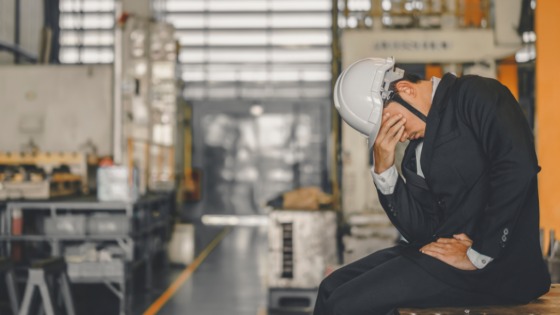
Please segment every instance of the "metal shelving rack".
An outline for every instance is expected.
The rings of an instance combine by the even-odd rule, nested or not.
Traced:
[[[85,275],[69,275],[72,283],[102,283],[120,299],[120,315],[131,314],[132,291],[134,278],[133,274],[137,267],[144,266],[145,280],[145,287],[149,295],[152,286],[153,272],[153,263],[156,256],[164,251],[170,234],[171,226],[171,215],[174,199],[169,195],[160,194],[146,196],[135,202],[100,202],[91,198],[81,198],[73,200],[53,202],[9,202],[0,214],[0,255],[9,256],[14,242],[46,242],[50,244],[50,255],[54,257],[64,255],[62,250],[66,242],[104,242],[113,241],[124,250],[125,256],[123,260],[110,262],[113,268],[109,275],[101,271]],[[130,223],[129,231],[113,235],[56,235],[32,234],[12,235],[12,222],[13,214],[16,210],[21,211],[24,218],[31,210],[45,218],[54,218],[62,216],[81,215],[86,215],[90,216],[97,213],[105,213],[126,216]],[[154,237],[161,237],[161,242],[156,246],[153,242]]]

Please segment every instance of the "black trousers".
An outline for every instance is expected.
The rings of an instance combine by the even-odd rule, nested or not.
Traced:
[[[323,280],[320,286],[313,315],[381,315],[392,314],[398,307],[442,307],[477,306],[495,304],[505,304],[499,299],[489,295],[470,292],[455,288],[443,283],[429,274],[413,262],[402,256],[398,246],[374,253],[337,270]]]

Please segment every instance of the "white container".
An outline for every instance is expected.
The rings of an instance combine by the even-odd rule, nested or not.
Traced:
[[[168,251],[169,261],[174,264],[189,265],[194,259],[195,246],[194,245],[194,225],[190,224],[175,224],[173,234],[170,242],[168,246]]]
[[[90,216],[87,223],[87,228],[88,234],[93,235],[124,235],[128,234],[131,230],[130,225],[131,227],[130,220],[127,216],[123,215],[98,214]]]
[[[138,173],[136,169],[133,170],[131,175],[128,168],[124,166],[111,166],[107,167],[102,167],[97,170],[97,196],[100,201],[135,202],[139,197],[139,182]]]
[[[73,215],[66,215],[53,217],[49,217],[45,218],[44,225],[45,235],[54,235],[58,236],[67,235],[86,235],[86,215],[81,215],[75,214]]]
[[[125,261],[114,260],[116,261],[104,262],[92,262],[70,263],[67,264],[67,272],[70,279],[76,281],[87,279],[99,279],[116,278],[120,278],[124,277],[125,273]]]

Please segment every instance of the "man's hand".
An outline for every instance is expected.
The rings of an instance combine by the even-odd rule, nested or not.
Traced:
[[[419,250],[425,254],[433,257],[456,268],[463,270],[475,270],[477,269],[468,258],[467,253],[468,248],[473,244],[472,240],[465,234],[453,235],[453,238],[440,238],[435,242],[426,245]]]
[[[380,174],[392,166],[395,160],[395,151],[396,145],[403,136],[404,132],[404,125],[406,121],[401,114],[392,116],[387,113],[383,114],[382,124],[380,130],[374,144],[374,169],[375,173]]]

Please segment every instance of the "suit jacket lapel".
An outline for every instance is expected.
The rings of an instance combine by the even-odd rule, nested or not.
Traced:
[[[407,181],[409,183],[425,190],[429,190],[424,178],[423,178],[417,174],[416,160],[415,157],[416,153],[416,149],[421,140],[412,140],[407,147],[403,158],[401,167],[403,174]]]
[[[436,136],[440,123],[441,113],[446,106],[449,100],[447,96],[449,91],[456,80],[455,75],[447,73],[442,79],[435,93],[431,108],[428,114],[426,124],[426,128],[420,162],[425,177],[428,185],[429,185],[429,180],[432,158]]]
[[[416,171],[416,167],[412,168],[411,161],[411,160],[415,154],[415,150],[417,146],[418,142],[419,141],[411,140],[407,146],[402,160],[401,168],[405,168],[413,170],[411,171]]]
[[[420,162],[425,178],[429,183],[429,176],[431,168],[431,164],[433,152],[434,147],[435,135],[439,126],[440,120],[439,113],[436,115],[431,113],[428,117],[424,140],[424,144],[422,150]]]

